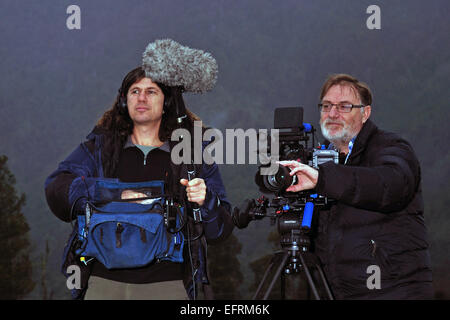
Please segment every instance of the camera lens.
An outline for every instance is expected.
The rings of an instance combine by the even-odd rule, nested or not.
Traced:
[[[280,165],[276,174],[272,175],[267,175],[261,176],[263,186],[267,191],[272,192],[276,192],[283,191],[291,185],[292,185],[294,181],[294,177],[289,175],[290,170],[286,167]]]

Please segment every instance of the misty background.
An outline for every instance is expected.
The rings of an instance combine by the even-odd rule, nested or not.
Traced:
[[[60,267],[63,248],[71,230],[70,224],[58,220],[49,210],[45,200],[44,181],[63,159],[83,141],[105,110],[111,107],[123,78],[130,70],[140,65],[143,52],[148,43],[157,39],[170,38],[184,45],[210,52],[218,62],[219,74],[216,86],[211,92],[202,95],[186,94],[185,99],[188,107],[202,118],[205,124],[223,130],[230,128],[273,128],[273,109],[282,106],[300,106],[304,108],[304,120],[319,129],[317,104],[321,86],[328,75],[334,73],[348,73],[367,83],[373,92],[372,119],[380,128],[398,133],[412,144],[421,163],[426,225],[429,233],[436,297],[450,299],[449,255],[450,247],[449,183],[449,109],[450,61],[449,20],[450,2],[445,0],[372,1],[292,0],[195,0],[63,1],[1,0],[0,5],[0,153],[9,157],[8,166],[17,179],[17,190],[26,194],[26,205],[23,210],[30,228],[29,236],[32,244],[33,277],[38,283],[26,299],[41,299],[43,295],[40,279],[44,278],[52,299],[70,299]],[[253,221],[247,229],[233,231],[242,246],[238,258],[243,279],[238,289],[242,298],[251,298],[254,276],[249,264],[273,252],[273,246],[268,240],[268,235],[276,229],[267,220]],[[220,169],[231,204],[237,207],[245,198],[257,198],[260,194],[253,180],[258,166],[242,165],[221,165]],[[81,10],[81,30],[69,30],[66,25],[68,5],[77,4]],[[370,15],[365,10],[374,3],[381,8],[381,30],[369,30],[365,24]],[[42,263],[48,243],[48,256],[44,268]]]

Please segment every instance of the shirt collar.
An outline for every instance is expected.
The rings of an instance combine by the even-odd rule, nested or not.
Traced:
[[[124,149],[131,147],[135,147],[136,145],[132,142],[131,135],[129,135],[127,140],[124,146]],[[162,146],[156,148],[166,152],[170,152],[170,149],[168,141],[165,141]]]
[[[354,144],[355,141],[358,135],[355,135],[350,141],[348,145],[348,149],[349,151],[347,155],[346,156],[344,164],[345,163],[346,163],[349,157],[352,152]],[[336,147],[332,144],[334,143],[330,143],[328,147],[329,150],[336,150]]]
[[[352,153],[354,142],[355,141],[357,136],[356,136],[354,137],[353,137],[351,141],[350,141],[348,145],[349,153],[348,153],[344,162],[345,165],[347,161],[351,153]]]

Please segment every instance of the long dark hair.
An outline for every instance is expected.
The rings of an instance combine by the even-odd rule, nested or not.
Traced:
[[[102,154],[102,161],[105,177],[113,177],[118,164],[121,151],[128,138],[128,136],[132,134],[134,125],[132,120],[129,115],[127,107],[124,105],[129,88],[135,83],[146,77],[145,72],[142,67],[138,67],[128,73],[123,80],[115,101],[110,109],[106,111],[97,123],[97,126],[104,135]],[[164,142],[170,140],[172,131],[178,128],[176,112],[175,112],[177,105],[182,104],[184,108],[184,102],[181,88],[170,87],[160,83],[156,83],[161,89],[164,95],[164,110],[159,131],[159,139]],[[193,125],[194,121],[201,121],[200,118],[186,108],[185,109],[187,117],[182,126],[192,132]]]

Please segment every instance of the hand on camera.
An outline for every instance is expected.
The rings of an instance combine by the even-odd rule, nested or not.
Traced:
[[[312,189],[316,187],[318,179],[318,170],[315,169],[307,165],[300,163],[296,161],[278,161],[279,164],[287,167],[291,170],[290,173],[291,176],[296,175],[298,180],[297,184],[291,186],[286,189],[286,191],[295,192]]]
[[[181,179],[180,182],[183,186],[186,186],[186,191],[187,197],[190,202],[194,202],[198,204],[199,206],[203,205],[206,197],[206,185],[203,179],[199,178],[196,178],[189,181],[186,179]]]

